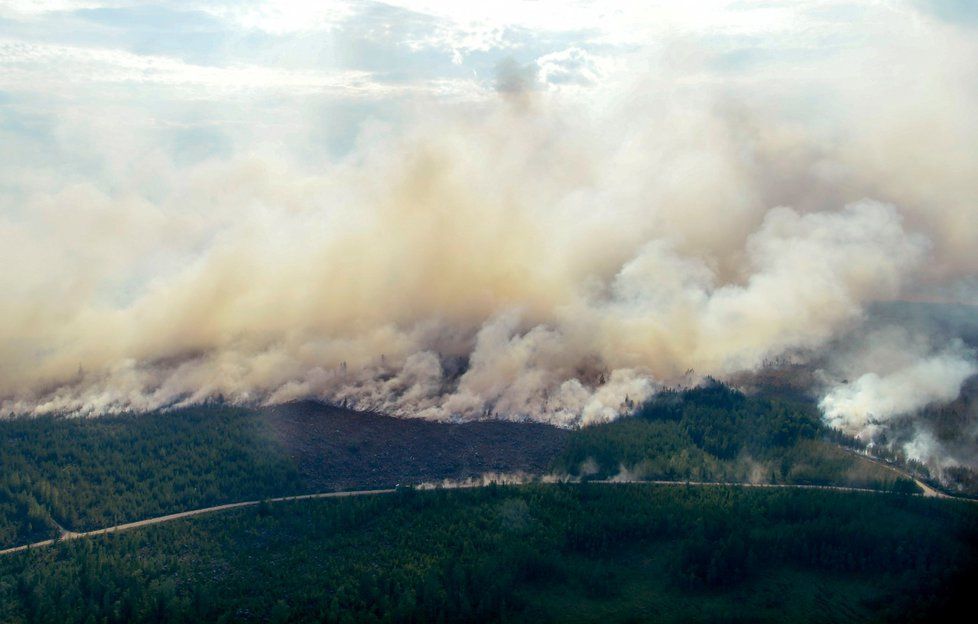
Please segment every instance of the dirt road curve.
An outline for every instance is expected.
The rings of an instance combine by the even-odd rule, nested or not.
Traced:
[[[921,489],[924,497],[947,498],[955,498],[933,488],[921,480],[913,476],[902,471],[896,467],[889,464],[866,453],[862,453],[851,449],[843,449],[847,452],[874,463],[894,472],[902,477],[909,478],[913,480]]]

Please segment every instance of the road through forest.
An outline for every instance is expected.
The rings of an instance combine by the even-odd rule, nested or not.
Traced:
[[[318,499],[381,495],[395,493],[396,489],[374,489],[310,494],[272,498],[231,503],[160,516],[85,532],[75,532],[62,529],[58,537],[33,543],[0,550],[0,555],[6,555],[51,545],[59,542],[113,533],[201,515],[258,505],[263,502],[274,503],[312,499]],[[591,481],[586,482],[608,485],[631,483],[640,483],[664,486],[723,487],[742,487],[829,490],[848,492],[872,493],[883,495],[892,493],[881,490],[840,486],[787,484],[710,482],[698,481],[632,480],[612,479]],[[424,484],[418,489],[454,489],[482,487],[495,481],[478,480],[474,481],[453,482],[447,481],[440,484]],[[952,498],[931,488],[914,477],[914,481],[923,489],[923,496],[930,497]],[[912,478],[893,467],[882,464],[906,477]],[[547,483],[549,482],[527,480],[522,483]],[[552,483],[580,483],[567,481],[555,481]]]

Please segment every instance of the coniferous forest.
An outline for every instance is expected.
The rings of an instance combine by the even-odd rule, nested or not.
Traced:
[[[319,491],[403,486],[390,495],[262,504],[0,556],[0,622],[50,622],[619,621],[928,621],[954,607],[965,579],[977,568],[978,506],[968,501],[922,499],[913,480],[851,452],[854,443],[824,428],[812,406],[800,401],[751,396],[714,384],[691,390],[662,393],[627,418],[570,431],[528,423],[446,424],[399,420],[308,403],[263,410],[214,406],[97,418],[16,417],[0,421],[0,546],[8,547],[57,536],[63,530],[84,531],[196,508]],[[573,481],[457,490],[415,490],[413,484],[476,476],[487,473],[545,475]],[[703,481],[787,485],[829,485],[878,490],[859,492],[685,484]],[[610,483],[606,480],[673,480],[672,485]]]
[[[668,392],[637,409],[634,417],[569,431],[532,423],[472,423],[457,425],[404,420],[310,404],[260,410],[220,406],[206,406],[155,413],[117,415],[96,418],[14,417],[0,421],[0,548],[54,536],[61,530],[84,531],[166,514],[230,502],[330,490],[386,487],[503,472],[554,473],[579,478],[608,478],[621,473],[632,478],[651,479],[842,485],[880,489],[914,485],[898,482],[898,474],[851,455],[832,440],[813,407],[805,403],[750,397],[719,384],[680,392]]]
[[[0,0],[0,624],[616,623],[933,623],[973,621],[978,562],[978,0],[505,0]]]
[[[91,539],[73,541],[0,559],[0,622],[201,622],[676,621],[932,621],[954,608],[977,566],[978,512],[970,503],[893,495],[702,486],[564,484],[440,491],[402,491],[394,495],[265,505]]]

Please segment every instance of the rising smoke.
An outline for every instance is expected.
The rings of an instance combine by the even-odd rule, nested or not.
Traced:
[[[572,425],[610,420],[663,387],[754,370],[777,357],[825,365],[820,405],[830,423],[866,439],[933,403],[951,401],[976,369],[974,350],[954,336],[909,333],[893,326],[865,329],[872,302],[958,293],[978,271],[978,140],[975,42],[934,22],[902,37],[888,30],[872,41],[873,63],[894,63],[902,72],[872,72],[861,51],[824,60],[801,77],[767,70],[746,83],[665,53],[642,80],[616,86],[600,103],[548,91],[519,65],[505,65],[498,95],[465,105],[431,101],[402,128],[365,130],[353,154],[315,169],[252,153],[196,165],[162,178],[165,192],[113,192],[82,181],[30,194],[13,213],[0,217],[0,400],[4,412],[99,414],[123,410],[145,410],[217,399],[243,403],[272,403],[312,397],[394,414],[436,419],[523,418]]]

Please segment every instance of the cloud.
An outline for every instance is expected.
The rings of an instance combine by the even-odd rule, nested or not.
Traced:
[[[598,62],[591,54],[579,48],[569,48],[569,49],[541,56],[536,61],[541,82],[548,84],[559,85],[569,84],[588,85],[594,84],[600,80],[601,70],[598,66]]]
[[[294,94],[298,91],[331,92],[348,97],[390,95],[393,87],[374,82],[369,73],[355,71],[325,72],[272,69],[257,66],[232,68],[195,65],[170,58],[134,54],[119,50],[5,41],[0,41],[0,52],[6,68],[0,87],[10,90],[20,90],[29,83],[32,90],[43,85],[57,92],[72,84],[114,83],[157,84],[185,89],[201,87],[228,92],[261,89],[286,90]]]

